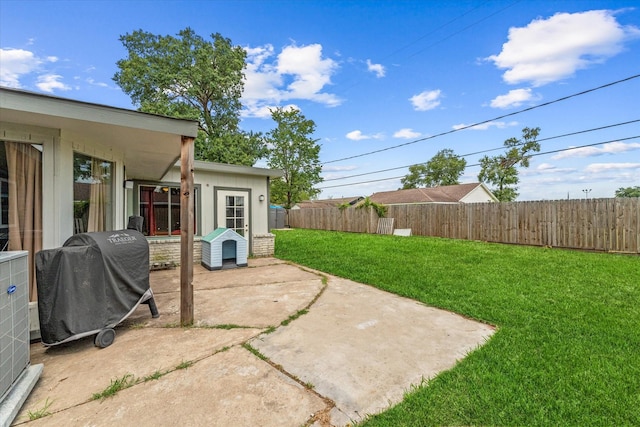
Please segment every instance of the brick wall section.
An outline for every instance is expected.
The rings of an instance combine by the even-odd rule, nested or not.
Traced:
[[[150,261],[150,268],[157,264],[156,267],[162,267],[164,263],[172,263],[176,266],[180,264],[180,256],[181,248],[179,239],[149,239]],[[270,233],[264,234],[257,234],[253,236],[253,257],[264,257],[273,256],[275,249],[275,235]],[[194,257],[193,262],[200,265],[202,256],[202,248],[200,238],[194,238]]]
[[[156,264],[162,264],[166,262],[173,262],[175,266],[180,264],[180,257],[181,247],[179,239],[149,239],[150,261],[150,267],[152,267]],[[194,247],[193,262],[197,264],[201,263],[201,243],[200,238],[194,238]]]
[[[258,257],[266,257],[274,255],[275,245],[275,235],[270,233],[265,234],[257,234],[253,236],[253,256]]]

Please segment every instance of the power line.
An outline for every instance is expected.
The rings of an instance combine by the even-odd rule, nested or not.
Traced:
[[[578,146],[555,150],[548,151],[529,155],[529,157],[534,157],[547,154],[551,154],[566,151],[582,148],[595,146],[613,142],[624,141],[633,139],[640,138],[640,134],[636,136],[633,136],[624,138],[620,138],[612,140]],[[404,174],[403,176],[399,176],[359,182],[355,183],[341,184],[331,186],[319,187],[317,188],[321,190],[340,187],[358,185],[391,180],[404,178]],[[467,168],[471,167],[480,166],[480,163],[466,166]]]
[[[388,54],[380,59],[380,62],[388,59],[416,44],[420,41],[468,15],[481,8],[490,1],[488,0],[437,27],[431,31]],[[461,33],[478,24],[487,20],[522,1],[523,0],[517,0],[507,6],[469,25],[442,38],[428,46],[419,50],[408,56],[405,58],[409,59]],[[344,92],[360,84],[361,80],[357,82],[347,86],[341,91]]]
[[[429,32],[409,43],[397,49],[391,53],[382,58],[381,60],[385,60],[410,47],[422,40],[464,17],[465,16],[479,9],[485,5],[489,1],[487,0],[477,6],[439,26]],[[423,49],[423,50],[427,49],[433,45]],[[509,7],[518,2],[518,1],[509,6]],[[414,56],[415,54],[410,56]],[[446,37],[449,38],[450,36]]]
[[[635,123],[640,121],[640,119],[636,119],[630,121],[613,124],[585,130],[573,132],[555,136],[538,139],[537,142],[546,141],[591,132],[610,128]],[[368,175],[402,169],[426,163],[426,161],[414,164],[391,168],[341,177],[328,179],[323,182],[339,180]],[[506,148],[503,146],[501,147],[488,149],[465,154],[460,155],[457,157],[465,157],[500,150]],[[523,143],[515,145],[516,147],[525,144]]]
[[[487,20],[509,8],[520,2],[522,0],[518,0],[495,12],[479,20],[474,22],[463,28],[443,38],[420,50],[412,54],[407,58],[411,58],[417,55],[449,39],[456,35],[461,33],[478,24]]]
[[[576,93],[537,105],[493,118],[454,129],[404,143],[360,154],[328,161],[322,163],[323,165],[366,156],[414,144],[418,142],[429,140],[481,125],[536,109],[547,106],[576,97],[632,80],[633,79],[640,77],[640,73],[632,76],[612,82],[593,88]]]

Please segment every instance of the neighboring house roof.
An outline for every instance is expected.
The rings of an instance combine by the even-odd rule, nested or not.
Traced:
[[[292,209],[298,209],[321,208],[328,208],[337,207],[343,204],[347,203],[353,205],[365,198],[361,196],[351,197],[338,198],[319,200],[312,200],[302,201],[293,206]]]
[[[463,184],[437,187],[409,189],[375,193],[369,197],[372,202],[388,205],[399,204],[449,203],[468,203],[497,202],[497,199],[483,183],[471,183],[467,184]]]
[[[172,118],[97,104],[84,102],[16,89],[0,87],[0,118],[2,122],[30,126],[38,133],[32,142],[41,143],[48,138],[72,138],[76,143],[88,142],[122,154],[128,178],[134,179],[159,180],[181,156],[181,136],[196,137],[198,132],[198,121]],[[11,135],[5,135],[5,139],[10,139]]]

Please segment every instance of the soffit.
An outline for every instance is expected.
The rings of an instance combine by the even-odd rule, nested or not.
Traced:
[[[131,179],[158,180],[172,167],[180,156],[182,136],[196,137],[197,133],[197,122],[170,118],[147,114],[134,111],[87,103],[33,93],[2,88],[0,92],[0,121],[9,123],[47,128],[60,130],[61,138],[70,138],[75,145],[90,146],[94,144],[121,154],[124,159],[127,177]]]

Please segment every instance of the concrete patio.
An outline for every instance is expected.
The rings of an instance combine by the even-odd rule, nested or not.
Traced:
[[[319,273],[272,258],[249,259],[249,267],[211,272],[199,266],[194,268],[195,328],[179,328],[179,270],[151,272],[151,284],[160,313],[160,318],[152,319],[147,306],[143,304],[117,328],[115,342],[104,350],[94,346],[92,337],[49,348],[37,343],[31,345],[31,363],[44,363],[43,373],[13,425],[39,426],[43,425],[86,426],[125,425],[147,426],[172,425],[207,426],[346,426],[379,412],[402,400],[403,394],[411,387],[452,367],[470,351],[483,344],[495,330],[490,326],[364,285]],[[103,391],[119,378],[134,384],[111,397],[92,400],[92,396]],[[31,422],[28,416],[45,408],[51,414]]]

